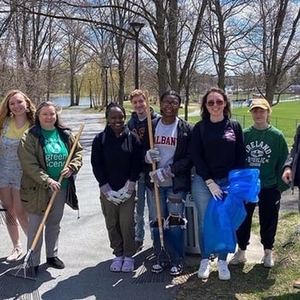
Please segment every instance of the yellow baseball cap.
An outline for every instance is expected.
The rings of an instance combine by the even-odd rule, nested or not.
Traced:
[[[257,108],[261,108],[265,110],[269,110],[269,112],[273,112],[272,111],[271,107],[269,103],[266,99],[260,98],[258,99],[253,99],[250,106],[249,111],[249,113],[252,109]]]

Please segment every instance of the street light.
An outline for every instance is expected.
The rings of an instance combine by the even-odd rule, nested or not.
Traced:
[[[135,36],[135,89],[138,89],[139,87],[139,77],[138,73],[139,69],[138,63],[139,58],[138,58],[139,40],[138,41],[139,33],[140,31],[145,24],[144,23],[134,22],[129,23],[129,24],[132,28],[134,32]]]
[[[90,100],[89,98],[90,102],[90,108],[92,108],[93,107],[92,102],[92,90],[91,81],[92,81],[90,77],[89,80],[89,96]]]
[[[109,67],[108,65],[103,65],[103,69],[105,70],[105,107],[109,106],[108,105],[108,76],[107,72]]]

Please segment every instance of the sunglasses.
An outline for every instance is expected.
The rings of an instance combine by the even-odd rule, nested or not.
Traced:
[[[225,103],[224,102],[223,100],[217,100],[215,101],[210,101],[206,102],[207,106],[210,106],[211,107],[215,105],[216,103],[217,106],[221,106]]]

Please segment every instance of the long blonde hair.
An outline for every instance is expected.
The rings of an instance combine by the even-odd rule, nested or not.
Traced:
[[[27,104],[27,109],[26,113],[28,121],[29,121],[30,125],[34,124],[36,108],[35,108],[34,104],[28,96],[19,90],[10,90],[6,95],[4,99],[1,104],[0,113],[0,132],[1,132],[4,126],[4,124],[7,118],[10,117],[11,113],[9,106],[9,101],[14,95],[19,94],[23,96]]]

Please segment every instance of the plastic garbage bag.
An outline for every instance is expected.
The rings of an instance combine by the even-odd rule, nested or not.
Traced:
[[[236,231],[242,223],[246,217],[246,211],[244,206],[244,202],[258,202],[258,194],[260,191],[259,169],[237,169],[230,172],[228,177],[229,181],[229,185],[226,187],[221,187],[225,194],[227,194],[223,200],[216,201],[213,197],[210,200],[205,213],[204,222],[204,247],[205,253],[230,253],[235,251],[236,243]]]
[[[204,220],[204,252],[209,254],[214,253],[234,253],[236,246],[236,236],[235,232],[232,228],[231,222],[227,214],[224,209],[224,201],[220,200],[216,201],[213,197],[210,200],[206,209]]]
[[[225,189],[229,195],[234,195],[243,199],[246,203],[248,202],[257,203],[258,199],[257,195],[259,194],[260,188],[259,169],[251,168],[246,168],[244,169],[237,169],[230,171],[228,176],[229,182],[229,186]]]

